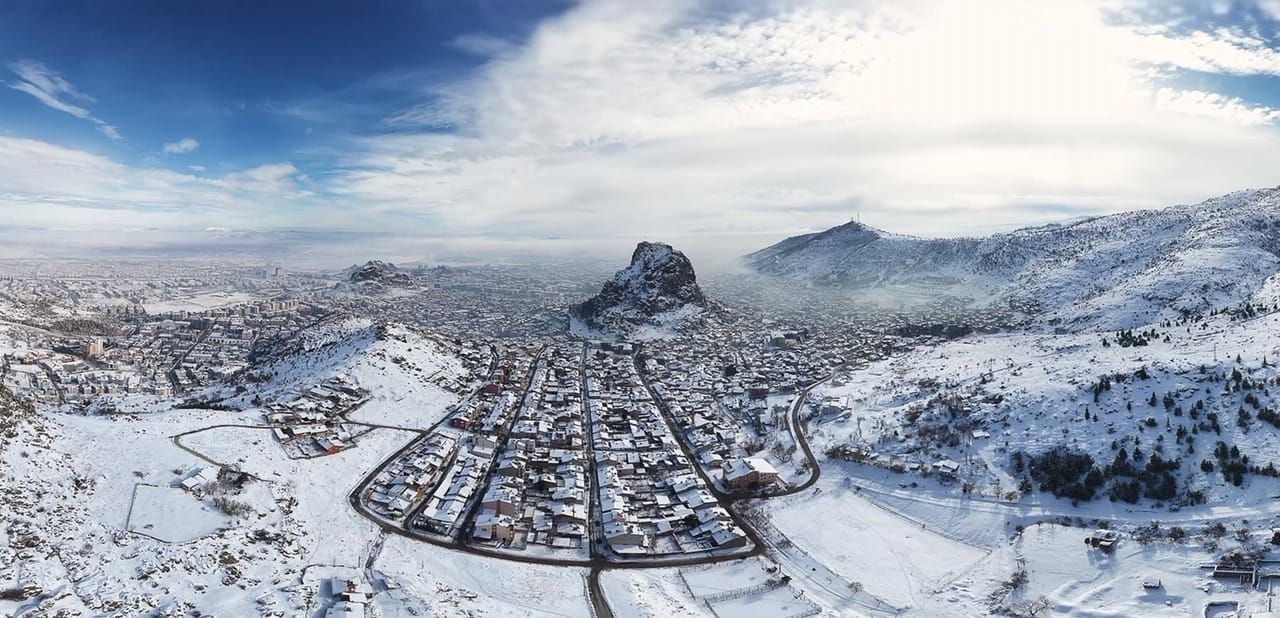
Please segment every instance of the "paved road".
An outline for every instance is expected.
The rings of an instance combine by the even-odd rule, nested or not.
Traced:
[[[588,559],[574,559],[521,555],[467,544],[455,538],[449,538],[418,532],[405,523],[398,524],[383,519],[366,508],[359,496],[385,468],[436,430],[457,410],[471,401],[479,392],[479,388],[449,409],[445,415],[428,429],[421,429],[351,421],[355,425],[412,432],[419,434],[367,473],[348,495],[348,502],[355,511],[379,527],[381,540],[387,534],[394,534],[452,550],[484,557],[520,563],[588,568],[587,593],[592,613],[598,618],[613,618],[614,614],[609,606],[600,583],[600,574],[606,569],[639,569],[696,566],[736,560],[777,551],[757,530],[742,519],[733,507],[737,502],[795,494],[808,488],[818,480],[821,471],[804,434],[799,412],[810,391],[831,376],[825,378],[802,390],[793,404],[789,416],[790,429],[810,465],[810,477],[802,484],[763,496],[746,496],[726,494],[718,489],[696,460],[671,422],[668,406],[644,376],[637,363],[636,374],[661,412],[661,416],[695,471],[752,542],[751,550],[727,555],[704,555],[687,558],[663,558],[614,562],[598,552],[596,546],[596,526],[590,524],[591,546]],[[233,424],[219,424],[170,436],[176,446],[211,464],[224,465],[181,443],[181,437],[217,428],[271,429],[271,425]],[[584,411],[589,414],[585,377],[586,348],[583,353],[583,389]],[[534,358],[530,378],[520,402],[527,397],[538,359]],[[490,367],[489,379],[496,371],[498,361],[496,353]],[[788,561],[787,556],[781,556],[780,564]],[[596,482],[592,472],[591,487]],[[633,362],[638,363],[638,357],[633,356]]]
[[[467,509],[459,529],[461,541],[465,543],[469,532],[473,529],[476,516],[481,509],[484,494],[492,483],[494,476],[492,472],[501,453],[505,452],[510,441],[511,430],[522,415],[529,401],[530,394],[547,346],[543,345],[539,348],[537,353],[530,362],[528,375],[515,408],[511,413],[511,417],[500,430],[502,437],[501,441],[493,451],[485,468],[486,474],[484,491],[478,491],[471,497],[473,501]]]
[[[806,458],[810,474],[808,479],[799,485],[792,486],[784,490],[770,493],[762,497],[776,497],[796,494],[809,488],[819,480],[821,471],[805,433],[807,421],[802,422],[799,417],[800,412],[813,389],[835,377],[836,370],[825,377],[811,384],[800,391],[791,406],[788,416],[788,421],[793,438]]]
[[[588,599],[591,605],[592,615],[596,618],[613,618],[614,614],[608,604],[600,583],[601,567],[593,567],[590,572],[587,581]]]

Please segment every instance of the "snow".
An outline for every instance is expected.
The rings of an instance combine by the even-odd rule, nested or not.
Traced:
[[[1057,616],[1204,616],[1209,603],[1229,601],[1258,610],[1256,598],[1251,600],[1239,585],[1212,580],[1200,566],[1214,557],[1196,546],[1159,542],[1148,546],[1123,541],[1113,556],[1089,549],[1082,543],[1089,531],[1050,524],[1029,527],[1010,549],[1023,560],[1030,581],[1014,595],[1016,600],[1024,603],[1044,598]],[[1144,589],[1143,580],[1158,580],[1161,586],[1154,589]]]
[[[768,503],[774,525],[800,549],[850,582],[857,582],[867,592],[893,605],[919,607],[926,597],[944,588],[987,554],[986,549],[960,542],[885,510],[844,487],[840,474],[823,474],[817,486],[822,490],[818,493],[808,492]]]
[[[891,234],[852,222],[823,232],[790,238],[745,257],[748,264],[760,272],[807,282],[858,289],[863,294],[905,287],[1002,305],[1010,300],[1038,305],[1046,310],[1042,323],[1076,329],[1136,327],[1178,315],[1182,309],[1201,312],[1235,305],[1269,289],[1264,298],[1274,299],[1274,287],[1266,283],[1280,268],[1272,235],[1280,218],[1280,189],[1234,192],[1199,204],[1178,206],[1154,211],[1131,211],[1072,224],[1031,228],[980,238],[926,239]]]
[[[769,574],[762,569],[759,561],[755,559],[748,559],[733,562],[711,565],[706,567],[686,569],[681,574],[690,592],[697,598],[716,595],[761,585],[769,581]]]
[[[184,297],[144,303],[143,308],[152,315],[185,311],[196,312],[225,307],[249,302],[255,300],[254,296],[250,294],[237,292],[208,292]]]
[[[672,616],[712,616],[709,610],[689,596],[689,591],[680,580],[679,571],[675,569],[627,569],[606,571],[601,574],[601,585],[610,608],[617,618],[666,618]]]
[[[189,493],[180,489],[142,484],[136,484],[127,529],[171,543],[183,543],[192,541],[213,533],[227,526],[231,519],[213,506],[197,499]]]
[[[783,618],[807,615],[815,606],[791,589],[786,587],[779,587],[758,594],[740,597],[711,603],[714,612],[719,616],[738,618]]]
[[[468,615],[479,610],[505,616],[553,616],[580,617],[588,615],[585,584],[586,569],[528,564],[469,555],[393,535],[386,540],[374,569],[402,584],[406,592],[425,601],[440,616]]]
[[[251,369],[252,374],[269,377],[265,382],[246,384],[248,391],[233,397],[227,388],[217,389],[231,402],[248,407],[255,398],[264,401],[292,399],[300,391],[340,374],[350,377],[361,387],[372,393],[372,400],[350,414],[350,420],[413,429],[431,428],[447,407],[458,400],[459,395],[442,387],[444,383],[465,384],[471,378],[462,362],[439,341],[418,330],[398,325],[379,327],[364,319],[346,319],[322,323],[304,330]]]
[[[1009,451],[1016,449],[1037,454],[1061,445],[1090,454],[1104,466],[1115,454],[1112,443],[1137,436],[1148,453],[1160,445],[1166,459],[1182,457],[1182,478],[1190,489],[1204,491],[1209,505],[1259,504],[1278,491],[1276,479],[1250,474],[1242,491],[1216,475],[1201,474],[1198,463],[1212,456],[1213,442],[1221,440],[1256,458],[1258,466],[1271,460],[1269,454],[1280,451],[1280,431],[1257,419],[1247,428],[1235,423],[1243,392],[1223,393],[1223,383],[1208,377],[1229,374],[1237,368],[1254,380],[1272,379],[1278,375],[1275,366],[1262,367],[1262,357],[1276,358],[1280,348],[1280,314],[1273,313],[1245,321],[1232,321],[1223,316],[1189,327],[1156,328],[1157,338],[1144,347],[1116,346],[1114,333],[1054,335],[1023,333],[977,336],[928,347],[858,369],[820,389],[819,396],[849,397],[854,413],[852,420],[814,423],[814,450],[822,452],[834,444],[861,444],[924,465],[944,458],[962,462],[961,476],[973,483],[975,492],[995,499],[1017,488],[1010,472]],[[967,431],[959,446],[949,448],[902,436],[917,429],[905,420],[912,410],[926,410],[922,421],[955,425],[957,419],[935,414],[939,394],[959,397],[971,410],[962,421],[991,434],[990,439],[972,439]],[[1176,428],[1200,425],[1211,411],[1221,416],[1221,433],[1199,431],[1195,454],[1175,439]],[[1092,389],[1102,375],[1129,375],[1095,400]],[[1151,393],[1171,394],[1182,411],[1147,404]],[[1195,421],[1184,411],[1197,401],[1205,401],[1205,412]],[[1270,403],[1269,396],[1258,390],[1257,395]],[[1154,419],[1154,426],[1145,427],[1147,417]],[[1243,354],[1239,365],[1233,359],[1238,352]],[[1094,420],[1084,420],[1086,407]],[[1135,376],[1146,370],[1147,380]],[[1101,345],[1104,335],[1113,343]]]
[[[334,564],[360,570],[376,549],[381,530],[346,506],[346,497],[366,472],[417,434],[379,427],[362,436],[359,448],[312,460],[290,460],[262,424],[258,409],[230,412],[195,409],[167,410],[155,402],[128,415],[79,416],[43,411],[30,421],[11,448],[1,450],[3,477],[0,516],[8,540],[25,549],[11,553],[7,542],[0,550],[0,590],[21,587],[38,595],[22,602],[0,601],[0,614],[8,615],[25,606],[87,614],[244,615],[252,608],[277,615],[299,615],[316,597],[317,589],[296,583],[309,564]],[[296,386],[313,384],[329,371],[351,370],[382,389],[386,399],[370,403],[368,418],[390,423],[432,424],[457,397],[435,385],[430,376],[460,371],[460,364],[440,348],[405,334],[402,340],[388,339],[348,349],[345,357],[293,367],[267,386],[283,393]],[[235,465],[257,478],[229,498],[247,505],[248,515],[232,519],[213,510],[211,496],[202,501],[171,485],[213,462]],[[496,602],[460,589],[457,594],[474,596],[474,607],[489,612]],[[389,596],[379,602],[389,608],[413,606],[411,598],[400,604]],[[128,528],[175,543],[127,533]],[[130,520],[135,484],[139,491]],[[564,607],[576,605],[570,595]],[[583,591],[580,576],[574,589]],[[396,363],[396,353],[408,360]]]

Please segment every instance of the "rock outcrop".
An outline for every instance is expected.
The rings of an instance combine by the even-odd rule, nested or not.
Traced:
[[[663,243],[640,242],[636,247],[630,264],[603,285],[600,293],[570,310],[572,332],[585,335],[641,339],[673,336],[698,325],[710,304],[698,285],[692,264],[684,254]]]

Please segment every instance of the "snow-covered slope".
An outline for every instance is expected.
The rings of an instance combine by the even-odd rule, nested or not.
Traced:
[[[570,310],[571,329],[574,333],[590,336],[617,336],[639,339],[667,336],[695,325],[709,307],[708,301],[698,285],[692,264],[684,254],[663,243],[642,242],[637,245],[629,265],[604,284],[600,293]]]
[[[814,284],[866,289],[887,286],[913,286],[977,298],[989,302],[1017,302],[1019,306],[1043,308],[1045,321],[1071,328],[1130,328],[1185,313],[1198,313],[1238,304],[1249,299],[1270,304],[1277,299],[1276,273],[1280,266],[1280,188],[1236,192],[1198,204],[1177,206],[1161,210],[1127,212],[1071,224],[1031,228],[980,238],[930,239],[890,234],[853,222],[819,233],[793,237],[745,257],[747,264],[759,272]]]
[[[860,368],[821,390],[850,412],[847,418],[818,421],[814,445],[834,458],[874,462],[877,466],[928,471],[940,460],[960,462],[955,476],[971,484],[973,492],[1001,499],[1043,487],[1055,488],[1038,474],[1031,459],[1056,451],[1092,457],[1073,482],[1095,466],[1101,473],[1092,496],[1103,501],[1116,496],[1101,513],[1112,517],[1132,500],[1182,505],[1184,515],[1194,515],[1197,502],[1206,501],[1211,508],[1239,506],[1267,510],[1279,483],[1271,466],[1280,466],[1280,424],[1276,357],[1280,350],[1280,312],[1249,318],[1220,314],[1209,320],[1166,323],[1141,333],[1043,334],[1015,333],[977,336],[915,351]],[[1173,495],[1163,496],[1157,484],[1168,471],[1176,485]],[[1117,457],[1131,460],[1132,470],[1115,468]],[[1141,497],[1123,493],[1136,481],[1141,485]],[[1020,464],[1015,453],[1026,455]]]
[[[424,428],[436,420],[420,417],[424,409],[442,409],[475,386],[475,382],[487,369],[487,355],[477,348],[466,348],[425,331],[401,324],[380,324],[365,318],[334,316],[284,339],[267,344],[255,351],[253,364],[232,383],[213,388],[204,398],[235,407],[250,407],[255,404],[294,397],[297,392],[340,374],[353,378],[357,384],[373,393],[373,399],[354,414],[355,420]]]

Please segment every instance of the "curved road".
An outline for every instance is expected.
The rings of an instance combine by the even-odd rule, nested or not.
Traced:
[[[470,545],[459,540],[420,533],[410,528],[408,523],[397,525],[382,519],[364,507],[359,496],[385,468],[429,435],[449,418],[453,412],[476,396],[478,389],[453,406],[431,428],[423,429],[349,421],[362,426],[412,432],[419,434],[367,473],[348,495],[348,501],[353,510],[379,527],[381,534],[394,534],[441,547],[487,558],[505,560],[518,563],[588,568],[587,588],[592,614],[597,618],[613,618],[613,613],[608,604],[600,584],[600,572],[609,569],[634,569],[667,568],[710,564],[741,559],[766,553],[766,547],[778,549],[767,543],[755,529],[740,517],[733,507],[738,502],[792,495],[808,489],[820,478],[821,470],[805,435],[799,413],[811,391],[834,376],[835,372],[801,390],[792,404],[788,415],[789,429],[809,464],[810,477],[802,483],[783,490],[761,495],[736,495],[723,492],[715,485],[689,451],[682,434],[676,431],[670,419],[666,402],[656,392],[639,367],[637,354],[632,356],[637,362],[635,369],[638,377],[660,410],[662,418],[691,463],[692,467],[753,543],[752,550],[725,555],[705,555],[689,558],[654,559],[641,561],[614,562],[592,551],[590,559],[572,559],[519,555]],[[271,429],[271,425],[219,424],[176,434],[170,437],[177,447],[210,464],[224,465],[181,443],[181,437],[219,428]],[[497,368],[496,353],[490,368],[490,377]],[[521,402],[528,393],[527,387]]]
[[[448,539],[418,532],[405,525],[397,525],[382,519],[364,507],[359,496],[380,472],[446,420],[457,408],[474,397],[474,393],[449,410],[436,425],[427,430],[419,430],[422,436],[408,443],[369,472],[348,496],[348,502],[355,511],[378,526],[383,531],[468,554],[520,563],[589,568],[587,587],[592,613],[598,618],[613,618],[613,613],[609,607],[599,581],[601,572],[608,569],[632,569],[665,568],[711,564],[762,555],[769,546],[757,531],[740,517],[732,507],[740,501],[778,497],[796,494],[811,487],[820,478],[821,470],[804,433],[799,412],[811,391],[834,376],[834,372],[801,390],[792,404],[789,414],[789,428],[809,463],[810,476],[804,483],[768,495],[737,496],[721,492],[697,463],[691,466],[754,544],[751,550],[727,555],[707,555],[690,558],[658,559],[640,561],[614,562],[592,551],[590,559],[571,559],[521,555],[470,545],[457,539]],[[661,412],[661,416],[687,458],[692,462],[697,462],[689,451],[682,436],[671,423],[666,402],[658,395],[637,364],[635,368],[638,377]]]

